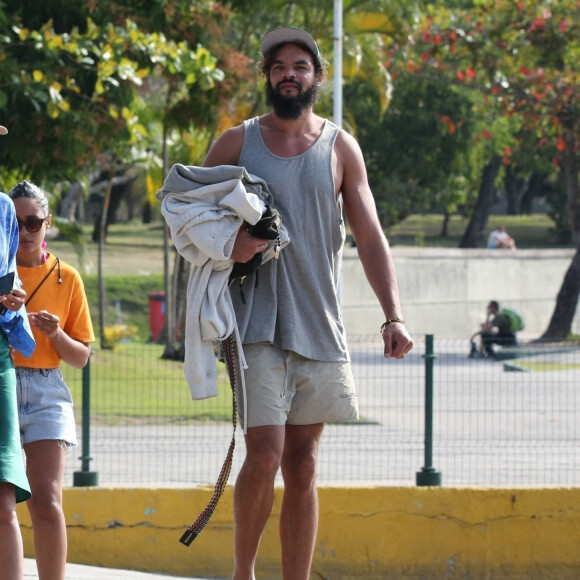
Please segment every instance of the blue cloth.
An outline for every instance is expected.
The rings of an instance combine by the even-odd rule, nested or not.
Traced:
[[[0,277],[10,272],[15,272],[15,284],[20,286],[20,281],[17,274],[16,263],[16,253],[19,237],[17,220],[11,199],[5,193],[0,193],[0,223],[5,227],[0,227],[0,247],[9,250],[0,252]],[[4,314],[0,314],[0,327],[7,338],[10,345],[26,357],[30,357],[36,347],[24,304],[18,311],[7,310]]]

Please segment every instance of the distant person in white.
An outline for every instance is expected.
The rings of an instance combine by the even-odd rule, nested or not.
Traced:
[[[490,249],[503,249],[516,250],[516,245],[514,239],[507,233],[504,226],[500,226],[493,230],[489,235],[487,247]]]

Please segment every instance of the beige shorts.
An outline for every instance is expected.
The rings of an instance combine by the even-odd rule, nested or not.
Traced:
[[[248,413],[247,427],[290,424],[303,425],[331,422],[356,421],[359,416],[353,376],[349,362],[333,362],[310,360],[291,351],[284,351],[267,343],[247,344],[243,348],[248,368],[244,370]],[[243,424],[245,411],[240,379],[236,386],[236,395],[240,419]]]

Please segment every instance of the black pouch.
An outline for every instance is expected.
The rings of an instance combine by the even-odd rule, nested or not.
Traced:
[[[273,207],[267,204],[260,220],[254,225],[246,224],[246,231],[253,236],[264,239],[273,240],[278,240],[279,247],[279,238],[282,221],[279,212]],[[262,263],[262,254],[261,252],[254,255],[252,259],[244,263],[235,262],[230,276],[230,282],[238,277],[242,279],[258,270]]]

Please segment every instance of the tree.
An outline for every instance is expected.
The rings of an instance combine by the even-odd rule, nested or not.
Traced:
[[[556,3],[548,0],[523,0],[516,2],[508,0],[477,0],[470,5],[450,8],[433,4],[427,6],[420,25],[421,35],[416,38],[417,51],[423,53],[421,73],[438,71],[479,96],[473,111],[482,120],[487,112],[495,120],[480,134],[495,142],[494,150],[488,155],[484,166],[488,167],[496,155],[500,157],[504,166],[511,165],[513,153],[519,146],[518,137],[523,132],[529,137],[533,136],[538,152],[547,145],[552,145],[556,151],[552,164],[563,169],[568,199],[567,207],[573,240],[578,250],[563,283],[552,319],[542,339],[563,338],[569,333],[580,291],[580,194],[577,152],[580,106],[577,88],[580,65],[577,58],[580,38],[580,4],[575,0],[562,0]],[[509,131],[495,133],[498,127],[509,127]]]
[[[121,160],[134,159],[155,147],[156,133],[149,130],[142,120],[142,113],[150,109],[145,103],[154,93],[145,89],[152,86],[167,88],[162,118],[163,150],[169,129],[180,127],[182,131],[190,128],[192,117],[203,108],[190,105],[199,95],[212,88],[223,77],[214,57],[199,43],[193,48],[183,39],[170,40],[157,26],[172,19],[178,8],[181,13],[196,7],[183,1],[166,2],[105,2],[71,7],[58,0],[49,0],[37,9],[27,11],[25,1],[0,10],[0,55],[2,59],[5,84],[0,84],[0,114],[15,119],[10,128],[11,142],[0,151],[0,167],[10,167],[13,175],[29,177],[37,182],[71,180],[95,164],[97,157],[104,151]],[[110,174],[105,190],[99,240],[101,245],[109,216],[110,194],[115,176]],[[145,30],[126,15],[133,10]],[[150,7],[158,19],[151,20]],[[187,100],[190,113],[182,106]]]
[[[369,180],[375,196],[382,223],[386,226],[399,221],[412,213],[439,210],[447,214],[454,213],[463,200],[461,183],[469,177],[466,151],[472,138],[470,124],[461,122],[453,123],[451,119],[471,105],[468,101],[444,82],[392,69],[393,93],[390,105],[382,118],[375,92],[362,83],[353,83],[345,86],[345,102],[352,114],[366,162]]]
[[[160,32],[143,32],[131,19],[118,26],[108,23],[100,25],[88,18],[81,28],[76,25],[65,32],[57,33],[50,19],[35,29],[29,29],[5,8],[0,14],[0,55],[3,61],[3,82],[0,86],[0,115],[12,119],[9,146],[0,150],[0,167],[6,167],[38,182],[45,180],[61,181],[64,176],[74,178],[76,173],[91,165],[99,153],[108,149],[126,156],[129,148],[151,146],[151,137],[139,116],[139,107],[135,107],[144,79],[150,77],[173,79],[177,75],[188,92],[209,90],[221,76],[214,59],[200,44],[193,49],[184,41],[170,41]],[[79,19],[72,17],[83,12],[72,7],[68,12],[73,22]],[[2,23],[11,22],[11,26]]]

